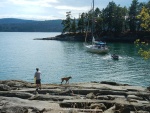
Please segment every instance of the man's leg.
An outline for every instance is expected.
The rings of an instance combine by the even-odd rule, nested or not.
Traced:
[[[38,84],[36,84],[36,91],[38,91]]]
[[[41,84],[39,84],[39,88],[41,89]]]

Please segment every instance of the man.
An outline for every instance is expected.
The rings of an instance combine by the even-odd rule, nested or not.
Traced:
[[[41,77],[41,71],[40,73],[39,68],[36,68],[36,71],[34,77],[36,81],[35,80],[36,84],[36,90],[38,90],[38,88],[41,89],[41,80],[40,75]]]

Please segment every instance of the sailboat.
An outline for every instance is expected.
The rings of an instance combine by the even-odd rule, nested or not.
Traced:
[[[94,53],[100,53],[98,54],[103,53],[108,53],[109,51],[108,46],[107,48],[106,42],[99,41],[95,41],[95,39],[93,34],[93,30],[94,24],[93,26],[94,22],[93,20],[94,16],[93,18],[94,14],[94,0],[93,1],[93,5],[92,12],[93,12],[92,16],[93,14],[92,19],[92,44],[90,45],[86,43],[83,45],[85,45],[85,47],[86,51]],[[86,38],[85,41],[86,42]]]

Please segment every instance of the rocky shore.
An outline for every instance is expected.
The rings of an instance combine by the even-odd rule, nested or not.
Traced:
[[[150,113],[150,87],[145,88],[140,86],[133,86],[125,84],[121,84],[113,82],[104,82],[106,81],[100,82],[79,83],[63,84],[42,84],[42,89],[37,91],[35,89],[35,84],[33,83],[28,82],[19,80],[7,80],[3,81],[0,81],[0,113]]]
[[[119,34],[115,33],[109,32],[105,32],[100,35],[96,35],[95,37],[97,41],[98,40],[109,42],[125,42],[130,43],[128,42],[133,43],[136,39],[140,39],[141,41],[150,42],[150,32],[129,32],[117,33]],[[61,34],[54,37],[40,38],[36,38],[33,40],[52,40],[67,41],[74,41],[83,42],[85,41],[85,37],[86,37],[86,41],[89,42],[91,42],[92,38],[91,34],[89,32],[88,34],[84,33],[64,33],[66,34]]]
[[[61,34],[54,37],[40,38],[36,38],[33,40],[53,40],[66,41],[75,41],[84,42],[85,40],[85,35],[87,34],[83,33],[69,33],[65,34]],[[88,38],[91,38],[89,36],[88,34]]]

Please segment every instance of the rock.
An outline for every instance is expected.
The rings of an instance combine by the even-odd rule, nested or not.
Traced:
[[[130,113],[130,108],[129,107],[125,107],[122,111],[121,113]]]
[[[36,85],[28,82],[16,80],[8,80],[6,81],[0,81],[0,113],[28,113],[26,112],[33,113],[49,113],[47,112],[54,113],[58,112],[67,113],[69,109],[72,113],[75,109],[75,111],[85,113],[89,112],[102,113],[135,113],[135,112],[139,113],[143,112],[144,113],[149,113],[150,109],[150,91],[146,88],[138,86],[131,86],[117,83],[113,82],[102,82],[102,84],[98,82],[89,83],[73,83],[64,85],[56,84],[42,84],[42,89],[37,92],[35,90]],[[11,90],[8,89],[10,88]]]
[[[105,105],[102,103],[93,103],[90,105],[90,109],[97,109],[95,108],[99,109],[102,109],[103,111],[107,109]]]
[[[107,84],[112,85],[119,86],[119,84],[115,82],[103,81],[99,83],[103,84]]]
[[[35,87],[35,85],[31,83],[25,81],[19,80],[7,80],[5,81],[0,81],[0,84],[4,84],[9,86],[12,87],[20,88],[23,87]]]
[[[56,101],[60,101],[67,100],[71,100],[74,98],[70,96],[66,96],[52,95],[45,95],[39,94],[34,96],[33,95],[30,99],[29,97],[29,100],[42,100],[49,101],[47,100]]]
[[[11,89],[8,85],[2,84],[0,84],[0,91],[10,91]]]
[[[87,100],[88,99],[93,99],[97,97],[93,94],[95,93],[90,93],[86,95]]]
[[[130,113],[130,111],[131,111],[129,107],[121,104],[116,104],[115,113],[119,113],[117,112],[122,113]]]
[[[0,96],[11,97],[16,97],[24,99],[26,99],[30,98],[34,95],[29,93],[23,92],[15,92],[9,91],[11,92],[7,91],[0,91]]]
[[[73,98],[76,99],[81,99],[81,96],[79,95],[77,95]]]
[[[149,90],[150,92],[150,86],[146,88]]]
[[[32,112],[37,113],[43,113],[43,112],[47,110],[44,108],[41,110],[40,110],[36,108],[31,107],[32,111]]]
[[[143,100],[143,99],[144,98],[133,95],[129,95],[128,94],[127,99],[132,99]]]
[[[147,111],[137,111],[137,113],[150,113]]]
[[[122,104],[115,104],[115,111],[122,111],[124,107],[124,105]]]
[[[13,106],[9,107],[4,107],[1,109],[1,113],[28,113],[28,109],[26,107],[16,106]]]
[[[97,96],[97,99],[104,100],[109,100],[109,97],[107,96]]]
[[[111,107],[103,112],[104,113],[114,113],[115,109],[115,105]]]

